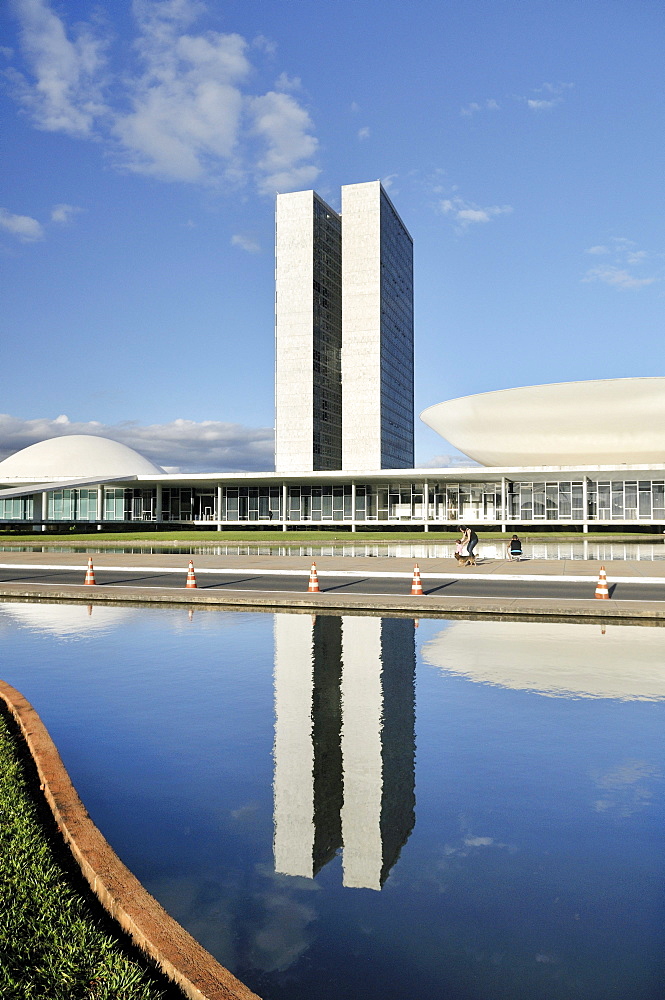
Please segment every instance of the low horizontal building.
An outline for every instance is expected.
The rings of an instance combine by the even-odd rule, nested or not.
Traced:
[[[166,473],[133,450],[108,439],[85,435],[70,435],[44,441],[20,451],[0,463],[0,524],[33,526],[35,530],[66,527],[136,530],[137,522],[159,530],[169,525],[223,530],[238,527],[295,529],[346,528],[352,531],[395,527],[425,531],[449,529],[463,522],[511,531],[517,528],[636,528],[665,527],[665,463],[552,465],[382,470],[350,472],[180,474]]]

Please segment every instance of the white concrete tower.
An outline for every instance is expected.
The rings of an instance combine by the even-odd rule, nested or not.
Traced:
[[[275,466],[277,471],[285,473],[340,469],[342,460],[341,427],[342,412],[340,359],[341,349],[341,229],[339,216],[313,190],[278,195],[276,203],[276,288],[275,407],[276,411]]]
[[[342,468],[347,471],[387,468],[413,468],[414,460],[413,252],[412,239],[379,181],[342,186]]]

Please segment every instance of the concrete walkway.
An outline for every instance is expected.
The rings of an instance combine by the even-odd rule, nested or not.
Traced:
[[[630,619],[665,622],[665,561],[621,561],[604,563],[609,582],[663,584],[663,601],[597,600],[593,597],[601,563],[579,560],[483,560],[475,567],[459,567],[454,559],[428,558],[418,559],[422,579],[451,579],[582,582],[589,583],[589,599],[471,597],[459,598],[438,595],[410,596],[410,584],[414,563],[412,558],[360,557],[317,557],[315,561],[323,583],[326,575],[384,577],[405,580],[404,594],[307,593],[307,580],[312,561],[308,556],[240,556],[194,555],[196,576],[222,572],[265,576],[267,586],[259,592],[226,591],[215,589],[184,589],[189,556],[181,553],[151,554],[95,553],[94,570],[153,571],[183,575],[183,589],[109,584],[103,587],[82,586],[88,558],[85,554],[69,552],[1,552],[0,569],[5,577],[13,569],[75,569],[81,573],[81,584],[0,582],[1,599],[41,599],[112,603],[148,603],[202,605],[264,609],[289,608],[302,611],[393,614],[415,616],[479,615],[520,617]],[[293,591],[286,593],[269,589],[271,576],[293,576]]]

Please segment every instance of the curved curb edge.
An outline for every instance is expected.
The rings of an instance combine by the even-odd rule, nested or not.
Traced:
[[[153,960],[162,972],[192,1000],[261,1000],[254,993],[214,959],[148,892],[118,857],[90,818],[71,781],[54,743],[36,711],[23,695],[7,683],[0,681],[0,697],[19,726],[37,770],[40,786],[60,831],[84,877],[104,908],[139,948]]]

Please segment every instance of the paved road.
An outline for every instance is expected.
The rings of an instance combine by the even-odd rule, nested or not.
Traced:
[[[587,600],[594,597],[595,585],[588,581],[555,581],[538,579],[522,580],[495,579],[490,576],[483,578],[436,579],[429,576],[423,582],[424,594],[455,598],[531,598],[577,600]],[[287,574],[266,574],[249,570],[245,572],[206,571],[197,575],[198,590],[220,589],[224,591],[301,593],[307,591],[307,575],[301,571]],[[383,595],[405,595],[410,593],[410,579],[368,575],[351,577],[326,573],[319,576],[320,589],[324,593]],[[186,573],[144,569],[129,571],[94,568],[97,588],[112,587],[185,589]],[[47,569],[36,567],[17,566],[0,569],[0,583],[26,583],[52,586],[82,584],[85,576],[80,569]],[[642,579],[626,582],[617,582],[610,585],[611,598],[627,601],[665,601],[665,585]]]

